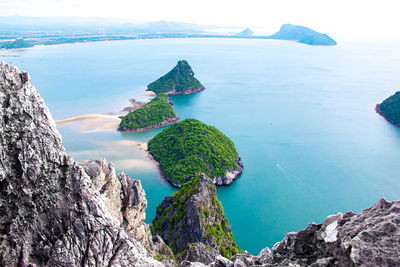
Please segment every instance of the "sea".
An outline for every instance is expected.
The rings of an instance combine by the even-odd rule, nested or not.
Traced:
[[[235,239],[241,248],[255,254],[265,247],[271,247],[289,232],[299,231],[312,222],[321,223],[329,215],[351,211],[358,212],[373,205],[382,197],[391,200],[400,199],[400,128],[392,125],[374,111],[375,105],[400,89],[400,61],[399,44],[345,42],[329,47],[310,46],[288,41],[245,39],[158,39],[85,43],[42,47],[3,52],[0,60],[13,64],[30,73],[34,84],[56,120],[93,113],[106,114],[116,112],[129,105],[128,99],[144,94],[148,84],[167,72],[181,59],[187,60],[207,90],[191,95],[171,97],[175,110],[181,118],[195,118],[214,126],[233,140],[244,164],[244,172],[231,185],[218,187],[217,192],[231,226]],[[157,166],[136,143],[147,142],[164,128],[138,133],[122,133],[115,131],[83,131],[79,128],[59,125],[58,129],[62,136],[65,149],[78,161],[103,157],[113,164],[118,172],[125,172],[132,178],[141,180],[148,202],[146,222],[151,223],[157,207],[165,197],[177,190],[161,179]]]

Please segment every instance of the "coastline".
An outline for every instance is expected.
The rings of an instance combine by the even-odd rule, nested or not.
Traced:
[[[393,125],[398,126],[396,127],[400,127],[400,124],[399,124],[388,118],[381,112],[380,108],[380,104],[376,104],[375,109],[376,113],[377,113],[385,119],[385,120]]]
[[[192,90],[187,90],[183,92],[176,92],[176,90],[169,91],[164,94],[166,94],[170,96],[171,95],[186,95],[195,93],[200,92],[206,89],[203,85],[202,87]]]
[[[82,120],[87,119],[107,119],[122,120],[117,116],[113,115],[95,114],[88,114],[86,115],[82,115],[65,119],[56,121],[57,124],[65,123]]]
[[[155,129],[168,125],[172,124],[176,122],[180,119],[178,115],[176,117],[172,118],[170,118],[160,123],[150,126],[140,128],[136,129],[134,129],[120,130],[118,127],[118,131],[125,133],[139,132]]]

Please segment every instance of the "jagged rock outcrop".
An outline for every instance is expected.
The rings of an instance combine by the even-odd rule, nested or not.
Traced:
[[[102,199],[105,206],[104,209],[109,217],[116,219],[125,230],[129,236],[140,242],[142,245],[151,250],[152,244],[152,236],[148,225],[143,222],[147,216],[145,212],[147,205],[147,201],[144,190],[141,185],[140,181],[132,179],[124,173],[120,173],[117,178],[114,166],[110,163],[108,163],[104,160],[98,159],[96,160],[89,160],[79,163],[91,179],[90,188],[98,193]]]
[[[212,181],[205,175],[199,174],[186,183],[175,193],[171,196],[166,197],[158,207],[155,219],[153,221],[153,232],[159,234],[162,238],[171,248],[174,252],[178,261],[189,261],[206,263],[210,263],[221,254],[226,257],[230,257],[240,251],[233,237],[231,229],[220,202],[217,198],[216,193],[216,188]]]
[[[113,167],[103,161],[87,162],[80,165],[67,155],[52,117],[40,96],[36,91],[27,73],[20,73],[17,68],[1,63],[0,68],[0,266],[160,266],[161,263],[148,256],[146,249],[136,240],[128,235],[131,231],[130,226],[135,227],[142,219],[142,210],[145,205],[140,184],[124,175],[120,175],[121,182],[125,178],[126,184],[121,186],[117,182]],[[120,215],[116,209],[121,204],[125,209],[124,213]],[[124,230],[121,226],[124,217],[127,221]]]
[[[357,214],[351,212],[330,216],[321,224],[310,223],[305,229],[295,233],[290,233],[273,247],[273,253],[268,249],[262,250],[258,256],[247,254],[236,255],[228,261],[224,261],[219,258],[211,266],[298,266],[312,266],[316,267],[331,266],[400,266],[400,201],[387,202],[383,197],[377,204]]]

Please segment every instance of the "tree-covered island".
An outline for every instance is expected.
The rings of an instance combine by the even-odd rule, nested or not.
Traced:
[[[175,122],[179,120],[178,115],[174,111],[171,102],[166,94],[160,94],[153,99],[142,107],[129,113],[125,116],[123,116],[119,126],[118,130],[124,132],[136,132],[148,130],[158,128]]]
[[[165,129],[148,142],[148,149],[153,158],[160,163],[160,168],[164,178],[174,186],[179,187],[186,182],[199,173],[205,173],[216,185],[229,184],[242,173],[242,164],[238,153],[233,142],[224,134],[214,127],[207,125],[200,121],[195,119],[186,119]]]

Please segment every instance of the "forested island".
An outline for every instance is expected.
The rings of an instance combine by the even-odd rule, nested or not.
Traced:
[[[173,186],[178,187],[189,180],[198,173],[205,173],[216,185],[229,184],[242,172],[242,164],[238,153],[233,142],[224,134],[214,127],[207,125],[200,121],[195,119],[187,119],[175,124],[164,130],[148,142],[148,150],[154,159],[160,163],[160,168],[165,179],[170,182]]]
[[[157,96],[148,103],[138,109],[131,112],[126,115],[121,117],[121,121],[118,130],[124,132],[136,132],[148,130],[158,128],[175,122],[179,120],[178,116],[173,109],[171,102],[168,96],[162,93]]]
[[[194,73],[191,67],[186,60],[180,60],[174,68],[166,74],[148,85],[148,91],[152,91],[156,93],[156,94],[165,93],[169,95],[182,95],[194,93],[199,92],[206,88],[194,77]]]
[[[400,91],[397,91],[395,94],[384,100],[381,104],[377,104],[376,106],[376,110],[378,114],[382,115],[386,120],[395,125],[400,126]]]

